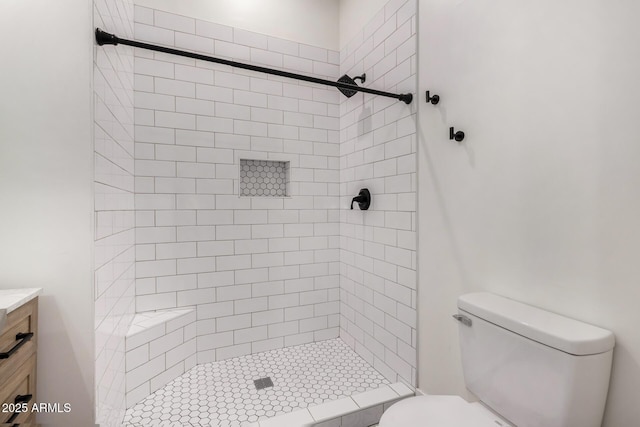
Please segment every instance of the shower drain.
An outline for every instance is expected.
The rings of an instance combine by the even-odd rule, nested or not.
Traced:
[[[260,390],[269,387],[273,387],[273,383],[270,377],[264,377],[266,378],[262,378],[254,380],[254,384],[257,390]]]

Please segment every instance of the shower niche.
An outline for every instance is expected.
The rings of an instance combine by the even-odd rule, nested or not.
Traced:
[[[290,195],[289,162],[287,161],[240,159],[240,178],[239,195],[250,197],[285,197]]]

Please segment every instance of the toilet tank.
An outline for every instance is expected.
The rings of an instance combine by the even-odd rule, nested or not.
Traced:
[[[601,427],[608,389],[615,338],[610,331],[493,294],[484,292],[462,295],[458,300],[460,326],[459,331],[463,369],[466,387],[486,405],[518,427]]]

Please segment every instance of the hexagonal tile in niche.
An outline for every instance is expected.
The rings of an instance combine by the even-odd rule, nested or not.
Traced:
[[[288,195],[289,173],[289,162],[283,161],[262,160],[240,159],[240,195],[252,197],[283,197]]]

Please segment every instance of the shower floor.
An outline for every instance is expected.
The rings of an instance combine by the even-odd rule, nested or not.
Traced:
[[[153,426],[203,426],[238,427],[288,412],[380,387],[390,383],[384,377],[359,356],[339,338],[295,346],[198,365],[127,410],[124,420],[124,427]],[[254,380],[270,377],[274,386],[257,390]]]

